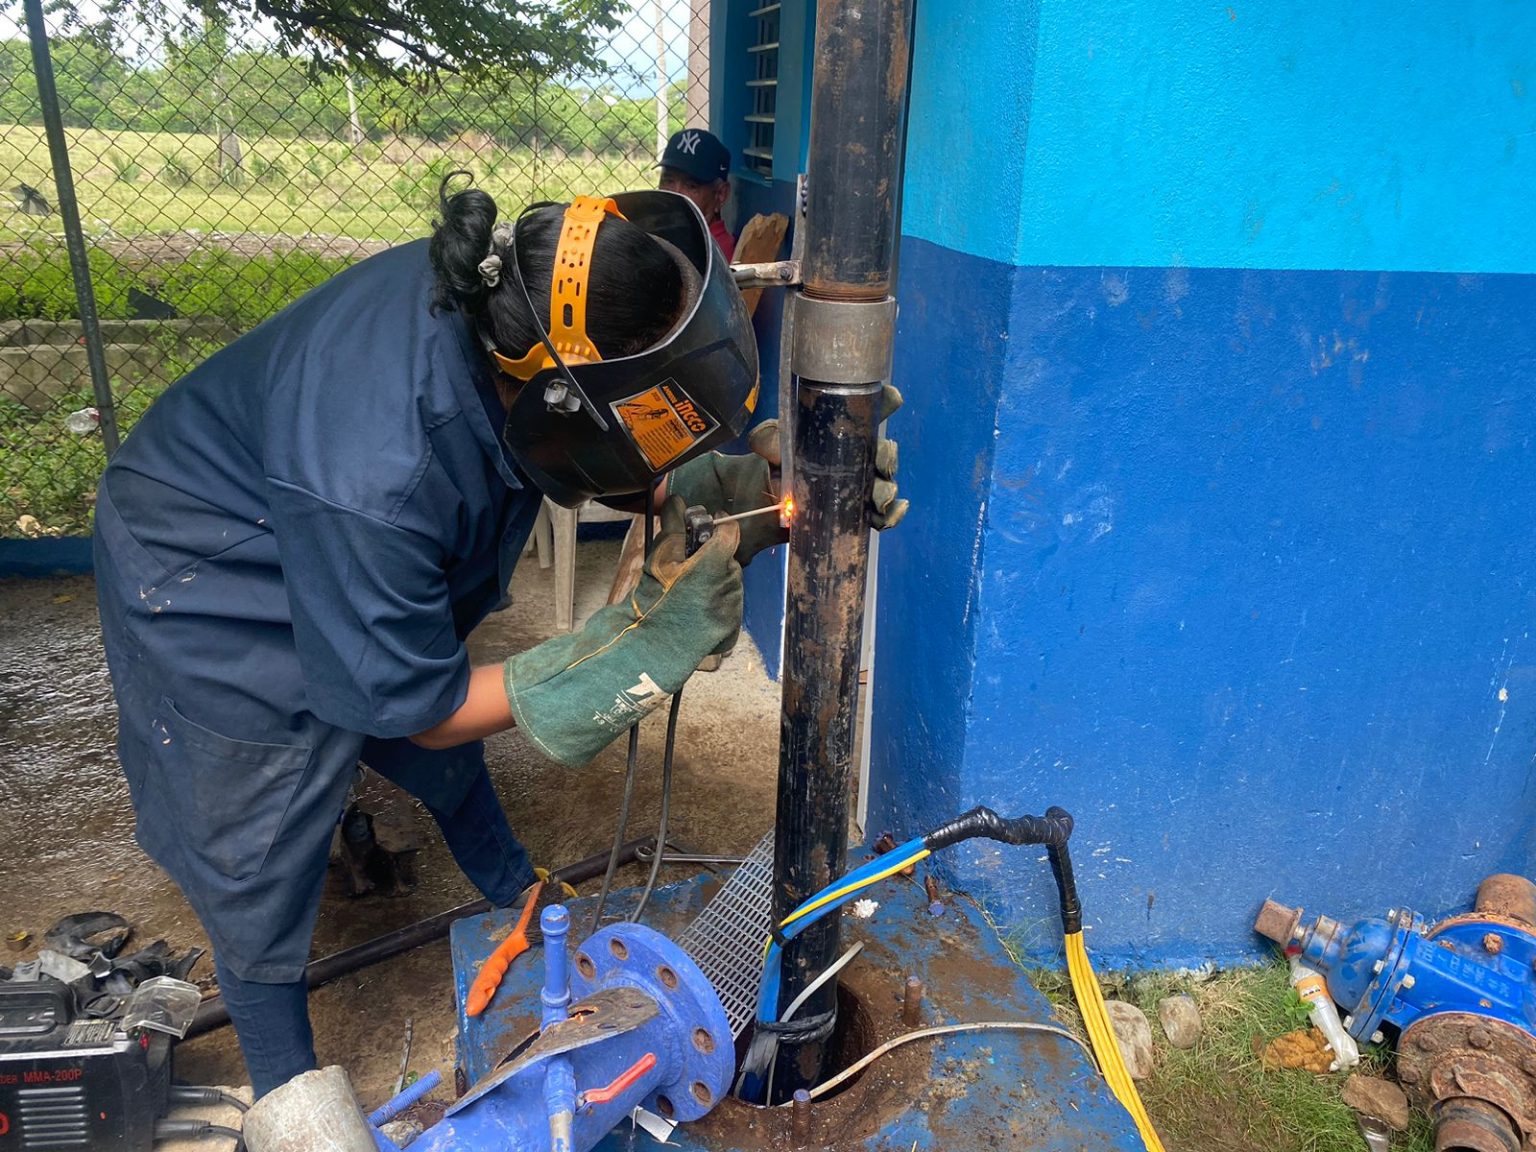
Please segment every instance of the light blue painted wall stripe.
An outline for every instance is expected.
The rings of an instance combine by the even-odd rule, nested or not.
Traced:
[[[1318,0],[1280,6],[1243,2],[1115,0],[920,0],[905,232],[963,252],[1020,265],[1536,272],[1536,5],[1510,0],[1363,0],[1347,6]]]
[[[1008,264],[1020,214],[1037,5],[1036,0],[917,0],[913,45],[914,56],[902,216],[904,234]]]

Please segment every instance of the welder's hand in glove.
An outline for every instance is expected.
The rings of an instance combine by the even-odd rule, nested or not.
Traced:
[[[879,532],[896,526],[905,516],[911,504],[908,500],[899,498],[896,474],[899,464],[898,442],[892,438],[878,441],[875,457],[875,477],[872,487],[869,513],[871,526]],[[904,400],[899,390],[888,383],[882,390],[877,422],[882,423],[903,406]]]
[[[751,451],[744,454],[707,453],[674,469],[667,478],[666,494],[680,497],[686,506],[703,506],[714,517],[730,516],[780,504],[778,470],[781,459],[778,421],[772,419],[754,428],[747,440]],[[788,541],[788,531],[776,516],[766,513],[735,522],[741,536],[735,558],[740,565],[746,566],[758,552]]]
[[[728,650],[735,642],[742,620],[741,569],[735,558],[740,542],[736,523],[723,524],[693,557],[685,557],[684,501],[672,496],[662,509],[662,530],[634,592],[625,601],[602,608],[576,633],[554,638],[505,662],[503,684],[516,724],[551,758],[571,767],[583,765],[682,686],[707,655]]]
[[[710,453],[683,464],[669,475],[667,493],[681,496],[687,506],[701,505],[717,516],[736,515],[781,503],[778,480],[782,457],[780,426],[776,419],[759,424],[749,435],[749,454]],[[909,502],[899,499],[895,476],[898,465],[898,450],[895,440],[883,440],[877,446],[874,481],[870,503],[870,523],[877,531],[892,527],[906,514]],[[770,514],[739,520],[741,543],[736,558],[744,567],[759,551],[787,541],[789,532]],[[878,420],[883,422],[904,403],[899,391],[888,384],[882,391]]]

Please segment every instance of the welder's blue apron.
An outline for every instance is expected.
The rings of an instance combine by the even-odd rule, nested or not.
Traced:
[[[500,443],[502,410],[475,334],[461,315],[433,310],[425,241],[372,257],[336,277],[206,361],[155,402],[115,455],[97,494],[95,560],[104,641],[119,706],[119,753],[137,811],[139,843],[175,878],[207,929],[223,963],[245,980],[297,980],[307,958],[333,828],[365,744],[371,765],[439,810],[452,811],[485,768],[481,743],[430,753],[406,739],[448,717],[466,697],[470,665],[462,641],[501,598],[538,510],[540,494],[523,483]]]

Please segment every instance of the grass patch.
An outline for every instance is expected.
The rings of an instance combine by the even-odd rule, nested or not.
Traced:
[[[94,404],[90,391],[62,396],[51,410],[40,414],[0,397],[0,516],[0,538],[20,535],[18,521],[24,515],[34,516],[45,535],[90,535],[95,494],[106,460],[101,434],[76,435],[68,431],[64,422],[69,413]],[[162,388],[141,386],[118,393],[115,406],[121,432],[131,428]]]
[[[100,432],[78,435],[67,430],[64,419],[72,412],[95,404],[88,387],[59,396],[48,410],[39,413],[0,394],[0,538],[20,535],[16,522],[25,514],[35,518],[46,535],[88,535],[91,530],[96,488],[107,461]],[[186,347],[170,347],[153,375],[112,379],[116,415],[121,435],[126,436],[155,398],[219,347],[216,343],[198,342]]]
[[[1155,1073],[1137,1087],[1169,1152],[1359,1152],[1364,1148],[1352,1110],[1339,1099],[1345,1075],[1318,1077],[1305,1072],[1265,1069],[1254,1052],[1254,1037],[1267,1041],[1306,1022],[1283,965],[1226,971],[1200,981],[1158,972],[1130,977],[1117,973],[1099,973],[1106,995],[1138,1004],[1152,1021],[1157,1056]],[[1175,1050],[1163,1039],[1156,1014],[1158,1000],[1180,992],[1192,996],[1200,1009],[1205,1031],[1195,1049]],[[1078,1022],[1066,970],[1031,969],[1031,979],[1070,1025]],[[1397,1137],[1393,1147],[1404,1152],[1432,1152],[1434,1141],[1428,1121],[1416,1113],[1413,1130]],[[1362,1066],[1379,1073],[1385,1053],[1372,1052]]]
[[[257,325],[309,290],[343,270],[353,261],[295,250],[248,257],[215,248],[138,270],[97,247],[88,251],[98,312],[103,319],[130,318],[129,289],[136,286],[173,306],[183,316],[219,318],[243,331]],[[79,314],[66,252],[62,246],[33,244],[12,250],[2,258],[6,276],[0,279],[0,320],[71,319]]]

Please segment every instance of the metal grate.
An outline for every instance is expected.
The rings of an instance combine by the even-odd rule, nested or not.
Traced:
[[[763,965],[763,948],[770,927],[774,838],[770,830],[702,912],[676,940],[701,969],[719,995],[735,1036],[739,1036],[755,1015]]]

